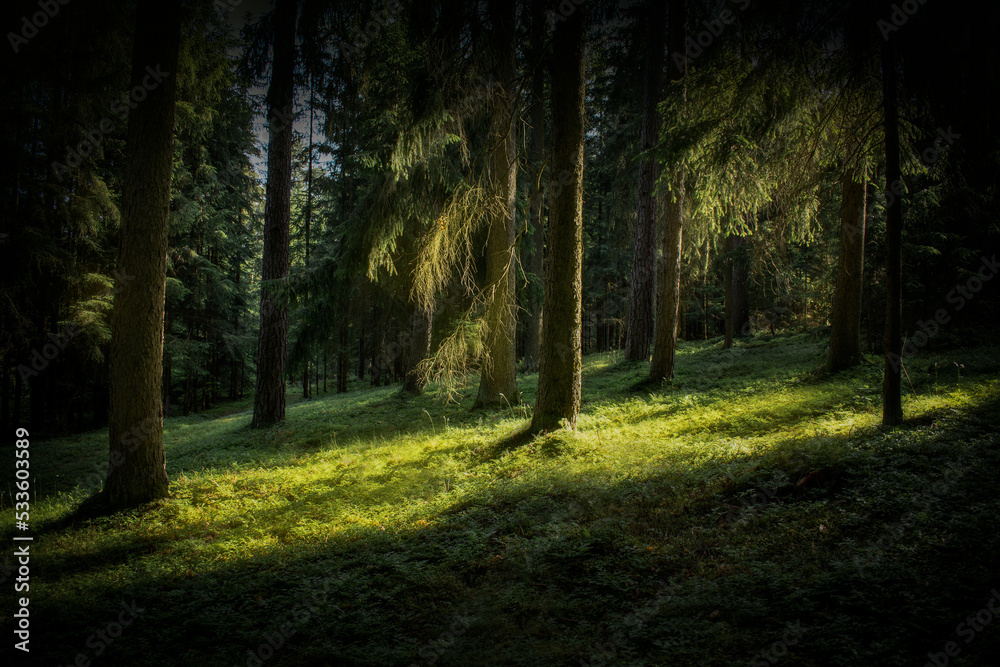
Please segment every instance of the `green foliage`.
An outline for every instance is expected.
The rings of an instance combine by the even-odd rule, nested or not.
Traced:
[[[346,664],[407,664],[435,652],[442,664],[677,663],[740,665],[782,638],[787,623],[800,622],[806,631],[785,658],[801,664],[913,664],[948,641],[956,623],[983,606],[996,582],[999,508],[993,481],[1000,456],[994,421],[1000,394],[991,348],[966,349],[926,360],[964,362],[964,373],[920,379],[905,409],[914,419],[901,430],[878,427],[879,368],[867,365],[830,379],[816,374],[824,355],[810,336],[757,337],[724,351],[719,340],[679,346],[678,378],[668,388],[634,391],[645,371],[610,354],[587,356],[580,428],[505,446],[528,417],[524,405],[489,414],[467,412],[476,384],[459,391],[460,405],[441,405],[430,397],[402,398],[389,388],[290,404],[286,424],[266,431],[249,430],[249,402],[166,421],[165,441],[173,498],[109,518],[70,517],[76,503],[96,488],[86,475],[106,462],[103,433],[34,444],[38,498],[32,511],[40,545],[31,562],[48,575],[32,580],[35,629],[53,640],[37,649],[56,660],[55,647],[86,651],[85,638],[126,600],[136,599],[146,614],[108,649],[108,657],[131,664],[240,663],[284,622],[295,622],[296,633],[274,656],[288,664],[307,664],[331,653]],[[973,665],[997,648],[997,634],[987,630],[962,652]],[[306,618],[295,612],[319,589],[327,595]],[[459,618],[471,620],[448,641],[435,643]],[[534,395],[534,375],[519,382],[528,399]],[[13,531],[11,512],[3,512],[3,534]]]

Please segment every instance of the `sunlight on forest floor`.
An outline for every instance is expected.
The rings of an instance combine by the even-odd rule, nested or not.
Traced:
[[[78,502],[99,488],[107,431],[32,445],[36,484],[33,604],[42,633],[55,639],[45,657],[70,663],[100,619],[110,618],[122,600],[139,599],[147,615],[108,652],[129,664],[246,664],[246,652],[289,618],[298,624],[273,664],[309,664],[322,655],[339,655],[345,664],[406,664],[431,652],[441,664],[671,664],[746,664],[797,621],[808,629],[788,655],[808,664],[908,664],[944,642],[964,611],[990,592],[977,587],[985,568],[996,572],[998,523],[996,407],[1000,401],[999,359],[986,348],[921,358],[919,366],[961,358],[965,369],[936,377],[910,369],[914,392],[903,398],[907,425],[891,431],[880,427],[881,359],[831,378],[816,372],[823,362],[822,347],[809,335],[755,338],[724,352],[719,341],[681,344],[676,380],[656,390],[640,389],[646,368],[602,353],[584,359],[584,404],[578,431],[549,433],[507,451],[496,446],[529,419],[537,375],[519,377],[524,403],[498,412],[469,411],[476,382],[463,391],[461,405],[445,405],[433,397],[403,398],[393,386],[303,400],[291,389],[287,423],[266,431],[250,430],[249,400],[166,421],[165,444],[173,498],[143,509],[106,518],[64,521]],[[910,504],[951,470],[957,471],[914,521],[881,540]],[[305,621],[295,621],[293,612],[321,583],[329,599]],[[968,656],[987,655],[1000,641],[996,627],[968,648]],[[447,646],[437,640],[458,618],[471,619]],[[2,530],[11,534],[11,513],[4,513]],[[906,611],[884,612],[906,598]]]

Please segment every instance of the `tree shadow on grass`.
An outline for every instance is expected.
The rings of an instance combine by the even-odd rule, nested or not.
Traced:
[[[469,497],[438,513],[430,526],[385,532],[372,526],[337,531],[328,542],[278,544],[234,560],[191,560],[188,573],[165,570],[132,546],[130,553],[110,552],[105,574],[80,587],[78,575],[89,570],[101,576],[102,564],[94,553],[45,562],[48,582],[61,587],[54,599],[39,596],[36,632],[51,640],[38,647],[41,659],[70,663],[77,652],[88,652],[86,637],[116,618],[121,602],[137,599],[145,614],[110,647],[105,658],[127,665],[242,664],[262,645],[278,664],[406,665],[421,659],[441,665],[574,664],[595,654],[594,646],[674,664],[745,664],[756,650],[780,639],[786,623],[800,622],[808,630],[792,649],[799,664],[891,664],[906,657],[915,662],[950,638],[956,623],[984,605],[997,576],[975,579],[996,562],[996,533],[989,533],[990,515],[965,511],[948,544],[920,539],[915,528],[902,535],[908,550],[886,549],[862,580],[849,567],[853,546],[839,536],[804,530],[820,499],[833,503],[862,490],[850,473],[856,463],[847,458],[828,462],[831,474],[775,495],[761,509],[743,507],[749,521],[713,528],[712,515],[731,497],[725,490],[714,491],[680,465],[613,482],[568,477],[558,485],[528,483]],[[788,440],[769,454],[738,457],[744,468],[778,466],[803,442]],[[990,489],[980,488],[985,465],[961,482],[978,503],[988,501]],[[997,645],[986,633],[969,648],[969,654]],[[789,511],[779,526],[767,519],[785,506]],[[129,558],[135,562],[124,580],[116,573]],[[872,513],[867,520],[873,530],[888,520]],[[257,517],[266,526],[278,518],[264,512]],[[801,557],[781,553],[788,548],[801,549]],[[287,622],[294,633],[275,635]],[[662,594],[657,582],[674,586]]]
[[[477,465],[498,459],[504,454],[527,444],[535,439],[536,435],[533,431],[530,422],[505,436],[493,442],[478,448],[473,453],[473,463]]]

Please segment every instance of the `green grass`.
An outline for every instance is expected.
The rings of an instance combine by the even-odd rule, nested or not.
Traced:
[[[909,368],[915,391],[903,398],[907,424],[897,430],[880,428],[880,360],[830,378],[820,373],[822,349],[813,337],[756,337],[725,352],[718,340],[680,346],[677,379],[661,388],[644,386],[645,367],[605,353],[584,360],[584,404],[577,432],[555,432],[523,442],[515,437],[530,416],[537,376],[520,378],[523,403],[500,411],[470,411],[475,380],[461,394],[461,405],[400,396],[394,387],[289,402],[287,423],[271,430],[251,431],[249,401],[200,415],[166,420],[165,435],[172,499],[101,519],[74,515],[75,506],[99,488],[107,432],[31,444],[34,483],[31,597],[33,660],[65,665],[83,652],[98,665],[247,665],[248,655],[285,626],[286,635],[263,665],[760,665],[921,665],[952,640],[962,648],[953,665],[985,665],[1000,652],[1000,617],[965,643],[955,626],[985,606],[1000,577],[1000,438],[997,434],[1000,361],[989,347],[920,358],[921,369],[938,361],[938,375]],[[145,611],[98,657],[92,636],[134,599]],[[10,545],[13,513],[5,507],[0,528]]]

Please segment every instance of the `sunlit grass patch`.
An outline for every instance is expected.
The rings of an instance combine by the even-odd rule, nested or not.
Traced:
[[[150,621],[109,651],[128,664],[186,664],[193,655],[206,664],[242,664],[240,656],[322,584],[330,597],[278,655],[288,664],[307,664],[333,654],[346,664],[406,664],[458,616],[473,619],[440,664],[566,664],[589,658],[595,641],[613,645],[634,664],[747,664],[755,638],[800,617],[811,629],[795,655],[801,664],[850,664],[849,650],[875,664],[910,648],[920,618],[946,619],[953,603],[941,590],[973,590],[997,540],[997,434],[987,409],[1000,401],[1000,381],[987,370],[919,383],[903,403],[909,422],[899,429],[882,429],[877,363],[831,377],[817,373],[823,355],[812,337],[740,341],[735,352],[722,350],[718,340],[680,346],[677,378],[662,387],[635,389],[646,368],[609,353],[585,358],[585,402],[577,431],[557,431],[497,448],[525,425],[531,405],[470,412],[473,390],[462,390],[460,404],[400,396],[394,387],[291,401],[284,425],[251,431],[247,406],[166,421],[165,440],[172,498],[112,517],[69,519],[76,504],[100,486],[100,475],[69,483],[107,459],[107,431],[37,444],[32,461],[44,483],[32,511],[39,531],[34,547],[32,597],[53,646],[83,645],[91,619],[107,617],[124,598],[142,600]],[[871,600],[887,604],[907,590],[914,608],[899,619],[870,616]],[[936,499],[890,541],[882,537],[928,492]],[[874,623],[885,638],[882,649],[839,640],[868,632]],[[194,653],[170,657],[145,648],[163,641],[181,643]],[[531,395],[536,376],[519,377],[524,395]],[[640,633],[627,620],[638,612],[644,621]],[[986,358],[969,350],[966,360]],[[9,534],[9,513],[0,525]]]

